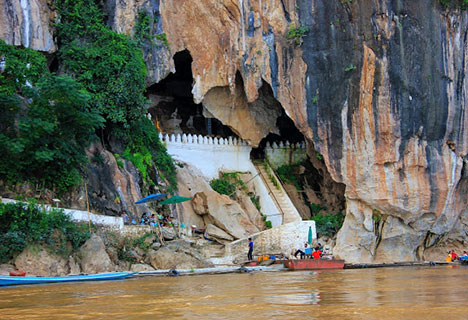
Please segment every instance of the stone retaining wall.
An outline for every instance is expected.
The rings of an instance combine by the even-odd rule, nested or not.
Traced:
[[[299,221],[285,224],[256,234],[250,235],[254,243],[254,249],[253,256],[276,254],[290,255],[292,251],[304,247],[304,243],[308,241],[309,226],[312,231],[312,236],[315,241],[316,235],[315,221]],[[230,243],[226,245],[226,256],[230,256],[234,260],[244,257],[247,260],[248,245],[249,241],[247,237]]]

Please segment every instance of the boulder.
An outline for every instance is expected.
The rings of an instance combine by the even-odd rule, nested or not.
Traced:
[[[194,210],[197,214],[202,216],[205,215],[209,214],[209,211],[207,203],[207,198],[205,194],[206,193],[201,192],[196,194],[194,198],[192,200],[192,205]]]
[[[171,249],[167,247],[164,247],[156,251],[151,250],[148,255],[150,263],[155,269],[183,269],[200,268],[213,267],[212,263],[199,259],[195,258],[194,256],[181,251],[176,251]]]
[[[0,276],[8,276],[10,272],[16,270],[15,266],[14,266],[10,264],[0,264]]]
[[[127,261],[119,261],[119,263],[116,267],[116,271],[121,272],[125,271],[129,271],[131,267],[131,263]]]
[[[251,221],[248,215],[244,211],[239,204],[231,199],[227,195],[222,195],[212,190],[208,190],[194,194],[192,202],[198,204],[194,209],[197,214],[204,215],[205,223],[207,224],[212,221],[217,226],[236,239],[244,238],[251,234],[259,232],[259,230]],[[204,211],[207,210],[208,214]]]
[[[266,229],[264,220],[260,212],[250,198],[250,197],[244,194],[239,195],[239,201],[238,201],[241,205],[241,206],[249,217],[249,218],[252,222],[259,230],[260,231],[262,231]]]
[[[70,256],[68,262],[69,270],[69,274],[80,274],[81,272],[79,265],[76,261],[74,257],[72,256]]]
[[[217,240],[223,240],[232,241],[235,239],[234,238],[221,229],[212,224],[210,224],[207,226],[206,233],[208,237],[209,238],[213,238]]]
[[[162,227],[161,230],[162,235],[165,240],[173,240],[175,239],[177,235],[175,229],[171,227]]]
[[[119,259],[118,258],[118,250],[116,248],[112,247],[108,247],[107,249],[106,247],[106,251],[113,264],[118,264]]]
[[[149,265],[145,264],[133,264],[130,269],[131,272],[149,271],[154,271],[155,269]]]
[[[82,272],[91,274],[95,273],[108,272],[114,270],[114,266],[109,256],[106,251],[104,243],[100,237],[95,234],[93,234],[80,249],[78,253],[80,260],[80,264]]]
[[[62,276],[68,274],[69,270],[68,267],[68,260],[51,252],[42,246],[28,246],[21,254],[16,257],[15,261],[15,265],[17,269],[25,271],[28,275],[47,276],[54,276],[58,275]]]
[[[154,242],[151,246],[152,249],[157,250],[161,247],[161,244],[158,242]]]

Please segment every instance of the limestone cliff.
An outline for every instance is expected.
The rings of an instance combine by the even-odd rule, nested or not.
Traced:
[[[175,68],[171,56],[187,48],[192,57],[193,95],[195,101],[203,103],[207,111],[255,146],[270,132],[275,131],[274,118],[278,111],[277,104],[267,102],[275,98],[308,140],[310,149],[320,153],[332,178],[346,186],[347,213],[344,225],[338,236],[335,252],[349,261],[378,261],[423,259],[425,250],[442,241],[466,241],[468,175],[467,171],[468,123],[466,96],[468,87],[466,82],[468,14],[463,10],[443,8],[438,1],[428,0],[351,1],[335,0],[206,0],[202,1],[182,0],[120,1],[104,0],[110,24],[117,31],[131,34],[138,11],[143,7],[156,17],[152,31],[157,34],[165,33],[169,47],[146,47],[145,55],[149,72],[148,84],[158,82]],[[0,1],[5,17],[0,20],[0,37],[19,46],[27,29],[18,27],[23,11],[9,2]],[[297,26],[307,26],[309,31],[303,38],[287,39],[287,32]],[[54,45],[32,44],[32,48],[44,51],[53,51]],[[49,25],[41,19],[33,22],[48,31]],[[31,0],[27,3],[39,3],[46,11],[46,1]],[[49,32],[44,32],[40,42],[48,43]]]

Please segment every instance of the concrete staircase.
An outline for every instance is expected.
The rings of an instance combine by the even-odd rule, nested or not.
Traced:
[[[255,167],[268,189],[269,193],[273,199],[277,208],[283,217],[283,224],[302,220],[297,210],[290,199],[286,192],[283,188],[280,181],[274,172],[274,170],[262,161],[255,161],[254,163]]]

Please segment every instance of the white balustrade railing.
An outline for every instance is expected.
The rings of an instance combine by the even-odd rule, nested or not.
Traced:
[[[265,149],[305,149],[305,142],[292,143],[292,144],[288,141],[283,142],[283,141],[278,142],[280,143],[273,142],[271,145],[270,142],[268,142],[266,144]]]
[[[179,134],[167,134],[159,133],[159,137],[161,141],[167,144],[173,143],[180,144],[195,144],[214,145],[237,146],[249,146],[243,139],[234,138],[231,136],[227,138],[222,138],[207,136],[187,134],[183,133],[183,134],[177,133]]]

